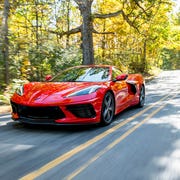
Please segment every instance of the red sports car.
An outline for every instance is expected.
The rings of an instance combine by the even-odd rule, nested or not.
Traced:
[[[86,66],[79,66],[67,69],[61,72],[51,79],[50,75],[46,77],[47,82],[32,82],[25,84],[18,89],[11,98],[12,114],[12,119],[20,121],[24,123],[33,124],[53,124],[57,125],[87,124],[99,123],[103,125],[107,125],[111,123],[114,115],[122,111],[130,106],[138,105],[139,107],[143,107],[145,100],[145,83],[141,74],[123,74],[121,70],[113,66],[105,65],[88,65]]]

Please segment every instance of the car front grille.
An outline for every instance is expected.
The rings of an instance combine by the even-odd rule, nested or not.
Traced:
[[[68,110],[77,117],[80,118],[93,118],[97,115],[96,114],[92,105],[90,104],[82,104],[78,105],[69,105],[67,106],[67,110]]]
[[[57,106],[48,106],[42,107],[28,106],[17,104],[13,102],[11,102],[13,112],[18,114],[20,117],[21,118],[22,118],[39,119],[52,119],[56,120],[57,119],[61,119],[65,117],[65,116],[61,109]]]

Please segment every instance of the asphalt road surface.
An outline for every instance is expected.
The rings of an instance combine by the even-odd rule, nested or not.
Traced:
[[[146,84],[146,103],[144,108],[131,108],[121,113],[115,117],[113,123],[106,127],[90,126],[84,127],[49,127],[45,126],[31,127],[25,127],[20,123],[12,121],[9,114],[0,115],[0,180],[10,180],[23,179],[28,180],[33,179],[44,180],[48,179],[57,180],[65,179],[88,180],[180,180],[180,76],[180,70],[175,71],[167,71],[163,72],[151,82]]]

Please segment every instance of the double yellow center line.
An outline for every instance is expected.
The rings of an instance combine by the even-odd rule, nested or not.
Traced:
[[[60,164],[66,160],[71,158],[73,156],[87,148],[105,137],[110,134],[114,132],[118,129],[136,118],[152,108],[158,104],[162,103],[161,102],[169,97],[169,95],[167,95],[155,103],[154,103],[150,106],[144,109],[138,113],[131,117],[116,125],[104,132],[100,134],[86,142],[78,146],[62,155],[51,161],[43,166],[37,170],[32,172],[21,178],[21,180],[27,180],[34,179],[40,176],[46,172]],[[90,164],[96,160],[99,157],[117,144],[134,131],[140,126],[153,116],[163,108],[167,103],[163,104],[165,105],[162,105],[152,113],[149,116],[139,123],[132,128],[117,139],[106,147],[103,151],[101,151],[83,166],[79,169],[71,174],[71,175],[67,177],[67,179],[71,179],[81,172],[84,169]],[[177,95],[175,94],[172,98],[173,98]]]

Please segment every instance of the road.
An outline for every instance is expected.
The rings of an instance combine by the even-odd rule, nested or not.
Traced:
[[[25,127],[20,123],[12,121],[9,114],[0,115],[0,180],[30,179],[45,180],[53,179],[54,180],[68,179],[85,180],[164,180],[179,180],[180,178],[180,83],[180,70],[176,71],[165,71],[152,81],[146,84],[146,103],[144,108],[131,108],[117,115],[111,125],[104,127],[93,126],[81,127],[46,127],[42,126],[34,127]]]

